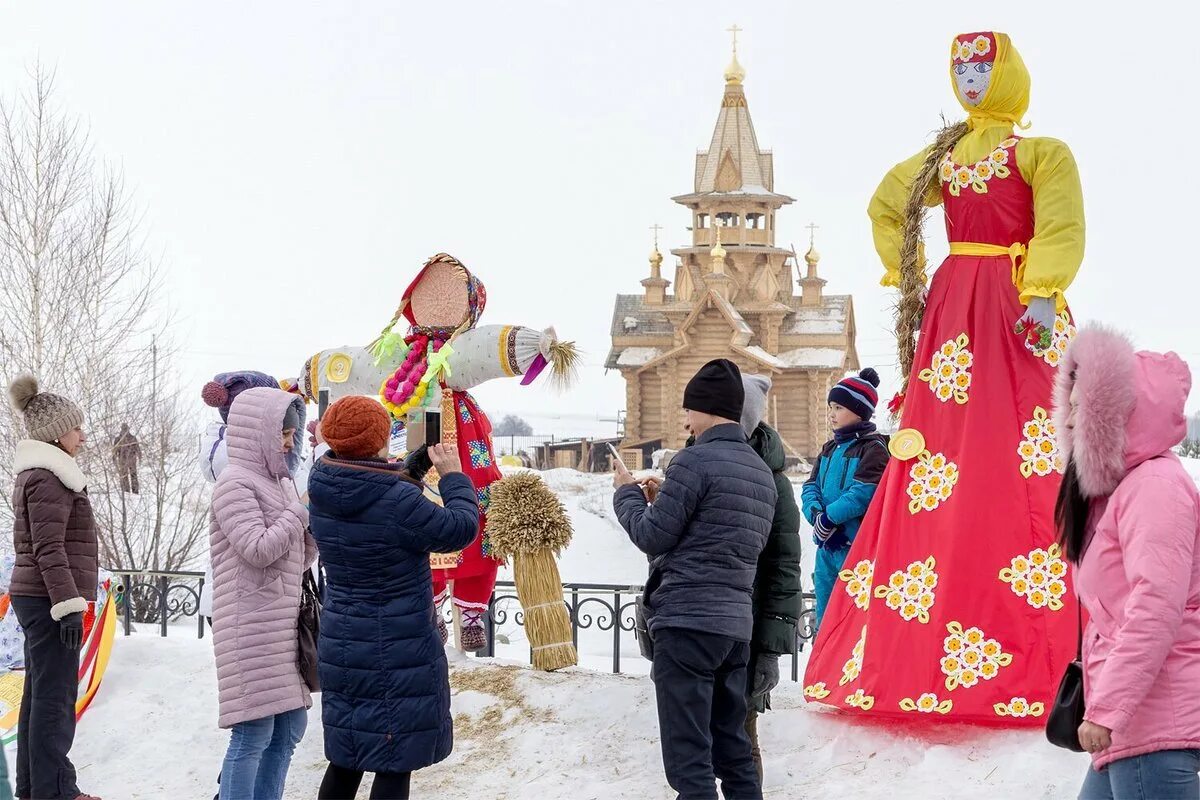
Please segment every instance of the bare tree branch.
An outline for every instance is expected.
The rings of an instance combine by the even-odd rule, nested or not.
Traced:
[[[91,442],[79,459],[91,479],[89,489],[99,526],[103,563],[114,568],[173,570],[194,566],[206,544],[207,513],[204,484],[194,464],[193,442],[172,369],[178,350],[170,335],[173,319],[163,308],[163,284],[158,266],[147,256],[139,220],[119,170],[95,160],[85,126],[54,105],[54,73],[38,64],[30,69],[30,87],[14,102],[0,102],[0,362],[5,384],[24,370],[38,375],[44,389],[68,395],[85,410]],[[123,423],[142,441],[141,494],[125,493],[113,455],[114,438]],[[11,487],[13,449],[24,434],[22,419],[5,405],[0,417],[0,473]],[[10,493],[0,491],[0,517],[12,518]]]

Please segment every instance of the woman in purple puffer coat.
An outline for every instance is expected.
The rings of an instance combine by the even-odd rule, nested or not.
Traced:
[[[214,487],[210,544],[213,574],[213,626],[219,689],[219,727],[233,729],[222,769],[220,800],[281,800],[292,753],[304,734],[312,701],[297,664],[297,625],[303,572],[316,560],[315,542],[307,532],[308,512],[290,478],[289,463],[299,459],[304,427],[304,404],[300,398],[277,389],[257,388],[240,393],[230,412],[227,436],[229,462]]]

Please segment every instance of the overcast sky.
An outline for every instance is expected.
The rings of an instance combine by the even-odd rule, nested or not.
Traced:
[[[1200,56],[1192,34],[1200,20],[1193,4],[1145,2],[1116,5],[1023,2],[673,3],[119,2],[6,3],[0,13],[0,91],[7,99],[27,85],[26,70],[37,58],[56,69],[59,103],[88,122],[97,154],[121,166],[141,210],[150,247],[168,272],[168,300],[181,314],[186,353],[180,372],[196,388],[215,371],[252,368],[293,376],[313,351],[372,339],[424,258],[444,250],[462,259],[489,287],[484,323],[553,326],[588,352],[581,382],[568,396],[510,381],[489,384],[477,394],[491,413],[567,414],[555,432],[590,432],[623,405],[623,381],[603,372],[614,294],[641,291],[654,222],[663,225],[662,249],[686,243],[689,213],[668,198],[691,190],[695,150],[707,146],[720,105],[731,23],[738,23],[747,97],[761,145],[775,152],[776,189],[798,200],[779,214],[779,243],[803,249],[809,221],[816,222],[827,291],[855,295],[861,359],[888,376],[895,362],[890,293],[881,289],[865,204],[886,169],[927,142],[941,115],[962,116],[949,86],[947,54],[954,33],[992,28],[1009,32],[1033,74],[1030,134],[1058,137],[1071,145],[1081,169],[1088,225],[1087,255],[1070,298],[1078,317],[1119,323],[1145,348],[1173,349],[1200,365],[1200,289],[1195,242],[1197,200],[1189,144],[1200,124],[1194,91]],[[939,211],[927,231],[935,257],[946,252]]]

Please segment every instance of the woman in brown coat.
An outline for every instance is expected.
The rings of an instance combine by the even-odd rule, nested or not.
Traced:
[[[13,502],[15,563],[10,590],[12,606],[24,631],[26,677],[20,715],[15,789],[17,797],[44,800],[96,800],[80,793],[68,754],[74,740],[79,656],[83,635],[83,615],[96,593],[98,540],[84,475],[74,458],[86,440],[82,427],[85,416],[76,404],[62,396],[39,392],[36,378],[22,375],[9,388],[14,409],[23,417],[28,437],[17,445],[14,464],[15,482]]]

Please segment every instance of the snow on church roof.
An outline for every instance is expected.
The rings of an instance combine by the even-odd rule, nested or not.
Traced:
[[[649,347],[626,347],[620,354],[615,363],[620,367],[625,367],[642,366],[652,361],[662,355],[663,350],[659,348]]]
[[[846,330],[847,318],[847,297],[826,295],[822,299],[822,305],[815,307],[801,307],[796,309],[791,328],[787,332],[791,334],[832,335],[842,334]]]
[[[846,357],[846,351],[838,348],[798,348],[780,353],[777,358],[788,368],[812,368],[835,369],[843,367]]]

